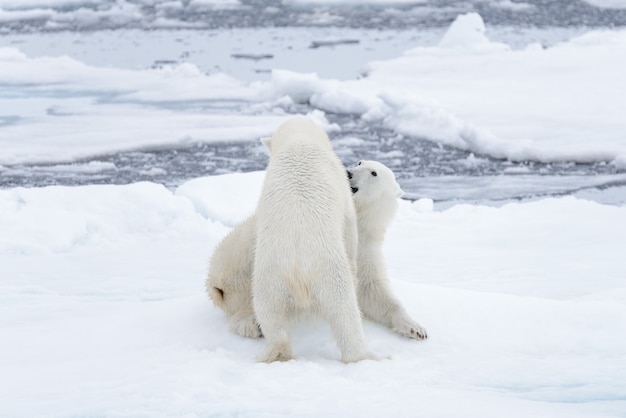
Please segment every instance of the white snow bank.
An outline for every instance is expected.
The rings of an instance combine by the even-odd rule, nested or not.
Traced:
[[[28,162],[63,162],[97,154],[150,146],[172,145],[181,143],[250,140],[269,134],[294,108],[286,96],[297,103],[307,103],[323,111],[360,115],[365,121],[384,124],[402,134],[426,138],[480,154],[516,160],[596,162],[611,161],[619,168],[626,155],[626,121],[621,112],[626,106],[626,84],[621,69],[626,67],[626,30],[596,31],[546,49],[537,44],[519,50],[489,40],[485,26],[479,15],[472,13],[459,17],[435,46],[415,48],[394,59],[372,62],[368,66],[368,75],[360,79],[344,81],[321,78],[317,73],[298,73],[274,68],[271,80],[246,83],[221,73],[207,74],[191,63],[139,70],[91,66],[70,57],[28,57],[16,48],[0,48],[0,85],[5,93],[0,98],[0,121],[7,121],[0,132],[0,164],[8,165]]]
[[[65,164],[32,167],[34,171],[56,172],[65,173],[96,173],[104,171],[114,170],[117,168],[115,164],[110,162],[95,161],[91,161],[87,163]]]
[[[439,43],[439,47],[444,48],[456,48],[480,50],[506,50],[510,49],[506,45],[494,43],[489,40],[485,34],[486,28],[484,23],[480,15],[476,13],[469,13],[458,16],[448,29]]]
[[[93,245],[104,242],[110,244],[114,242],[121,236],[142,235],[168,235],[168,231],[178,233],[187,233],[195,227],[194,218],[198,216],[189,200],[172,198],[171,193],[164,186],[151,183],[139,183],[126,186],[88,186],[77,188],[66,187],[22,188],[0,190],[1,225],[0,252],[6,254],[62,252],[72,251],[76,247]]]
[[[413,4],[423,4],[428,2],[428,0],[283,0],[283,3],[288,4],[314,4],[337,5],[352,5],[369,4],[386,5]]]
[[[251,110],[252,101],[259,98],[258,88],[247,85],[224,74],[205,74],[192,64],[188,63],[156,69],[136,70],[88,66],[69,57],[49,57],[29,58],[15,48],[0,48],[0,83],[5,93],[0,95],[0,103],[6,101],[7,106],[0,112],[0,117],[16,120],[0,129],[0,164],[14,164],[27,162],[72,161],[81,157],[142,147],[182,143],[251,140],[267,135],[287,117],[278,105],[274,112]],[[238,112],[232,110],[237,105],[242,109]],[[197,104],[206,102],[208,109]]]
[[[284,88],[277,83],[272,89],[263,83],[244,83],[223,73],[205,74],[191,62],[141,70],[89,66],[68,56],[30,58],[15,48],[0,48],[0,86],[4,87],[0,95],[0,122],[9,121],[0,131],[0,165],[45,162],[70,162],[80,158],[101,154],[147,147],[205,142],[248,141],[270,135],[278,125],[290,116],[287,112],[293,105],[293,99],[278,94],[281,89],[293,92],[293,79],[288,79]],[[315,120],[328,131],[339,130],[339,126],[328,123],[323,111],[314,110],[305,115]]]
[[[617,207],[569,197],[547,199],[523,204],[511,203],[498,208],[460,204],[442,212],[419,210],[424,203],[409,204],[403,201],[402,209],[392,230],[387,245],[395,249],[389,253],[389,263],[400,267],[389,269],[408,277],[424,277],[424,271],[429,271],[428,283],[446,286],[452,274],[459,274],[452,282],[454,287],[552,299],[575,299],[626,287],[621,272],[624,267],[617,262],[621,249],[615,242],[616,235],[626,230],[626,222],[623,217],[626,206]],[[407,267],[400,262],[411,254],[419,254],[420,262]],[[448,265],[442,257],[442,250],[455,254],[453,265]],[[414,218],[416,210],[421,213],[413,231],[404,224]],[[603,263],[605,275],[601,278],[595,274],[596,263]],[[446,242],[444,250],[438,242]],[[516,278],[512,280],[505,279],[510,275]]]
[[[254,359],[264,344],[228,333],[225,316],[211,305],[203,290],[206,262],[214,246],[228,230],[221,221],[233,222],[253,212],[262,172],[194,180],[173,193],[149,182],[124,186],[59,187],[0,190],[0,341],[0,409],[5,416],[140,416],[197,415],[253,417],[286,414],[292,416],[352,415],[371,416],[600,417],[619,416],[625,411],[626,337],[622,331],[626,318],[626,271],[622,251],[626,244],[626,208],[601,205],[569,197],[495,208],[461,205],[442,212],[432,212],[432,203],[423,200],[417,207],[403,200],[397,219],[388,232],[384,249],[393,288],[413,316],[429,329],[429,340],[423,343],[405,339],[366,321],[365,332],[369,348],[392,359],[344,366],[326,325],[306,322],[296,328],[293,339],[297,360],[281,364],[255,364]]]
[[[603,8],[616,9],[626,9],[626,0],[582,0],[587,3],[597,7]]]
[[[5,47],[0,49],[0,83],[8,85],[20,85],[27,84],[38,85],[40,91],[57,91],[62,88],[77,90],[83,92],[108,92],[117,93],[119,100],[166,101],[210,99],[215,100],[248,100],[256,98],[255,90],[236,80],[222,73],[212,74],[205,74],[196,66],[190,63],[183,63],[176,65],[167,65],[160,68],[137,70],[89,66],[68,56],[52,57],[47,56],[30,58],[16,48]]]
[[[395,59],[370,63],[367,77],[352,81],[321,80],[309,75],[306,84],[301,84],[304,75],[275,72],[274,86],[280,94],[287,94],[327,111],[358,114],[367,120],[379,120],[402,134],[422,137],[479,153],[514,160],[563,161],[591,162],[616,160],[626,155],[626,120],[621,113],[626,106],[626,95],[617,93],[626,90],[626,82],[622,69],[626,67],[626,30],[597,31],[547,49],[535,44],[518,51],[491,41],[486,37],[484,24],[478,14],[471,13],[458,17],[437,46],[416,48]]]
[[[0,8],[0,22],[9,22],[17,20],[44,19],[50,18],[54,15],[54,11],[43,9],[20,10],[14,11],[6,11]]]
[[[492,5],[498,8],[510,10],[515,11],[526,11],[534,8],[535,6],[529,3],[519,1],[503,0],[499,0],[492,3]]]
[[[202,214],[204,217],[218,221],[227,226],[233,227],[253,213],[260,195],[265,172],[261,172],[225,174],[225,175],[205,177],[189,181],[177,188],[176,195],[188,198],[192,201],[198,213]]]
[[[246,83],[221,73],[206,74],[193,64],[166,65],[162,68],[135,70],[87,65],[70,57],[28,57],[16,48],[0,48],[0,120],[8,121],[0,132],[0,164],[53,161],[63,162],[86,156],[136,148],[195,142],[250,140],[267,135],[294,109],[286,94],[296,103],[307,103],[324,111],[355,114],[372,123],[382,123],[402,134],[425,138],[477,153],[516,160],[596,162],[612,160],[617,168],[626,156],[626,121],[621,112],[626,106],[626,87],[621,69],[626,66],[626,30],[596,31],[546,49],[537,44],[519,50],[490,40],[480,15],[471,13],[459,17],[435,46],[415,48],[394,59],[372,62],[368,66],[368,75],[361,79],[344,81],[320,78],[316,73],[299,73],[274,69],[271,81]]]
[[[76,99],[76,108],[66,99],[52,99],[41,108],[40,100],[23,100],[24,107],[31,105],[26,111],[33,114],[28,123],[11,125],[3,128],[0,134],[0,164],[10,164],[54,161],[67,162],[94,155],[164,145],[187,144],[197,142],[248,141],[269,135],[287,116],[283,115],[237,115],[229,112],[213,114],[208,114],[200,110],[180,111],[145,107],[133,104],[111,105],[96,103],[89,99]],[[67,114],[63,115],[53,114],[50,109]]]

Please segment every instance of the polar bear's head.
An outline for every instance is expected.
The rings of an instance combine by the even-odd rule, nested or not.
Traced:
[[[360,235],[366,229],[370,231],[377,231],[382,234],[395,215],[398,207],[398,198],[402,196],[403,192],[398,184],[392,171],[380,162],[366,160],[362,160],[354,167],[347,170],[349,181],[353,194],[353,200],[357,213]]]
[[[356,166],[347,170],[350,183],[355,200],[364,201],[378,201],[381,199],[392,197],[394,199],[401,197],[403,193],[392,171],[382,163],[376,161],[366,160],[360,160]]]

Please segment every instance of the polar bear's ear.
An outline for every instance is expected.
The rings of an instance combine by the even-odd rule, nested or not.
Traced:
[[[271,151],[271,146],[272,138],[270,137],[264,137],[260,138],[261,143],[270,151]]]

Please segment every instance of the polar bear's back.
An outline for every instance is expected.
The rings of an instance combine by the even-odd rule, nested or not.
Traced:
[[[339,160],[332,154],[306,143],[300,143],[292,150],[284,150],[273,156],[267,170],[263,192],[257,209],[259,234],[257,246],[279,246],[289,253],[296,252],[301,247],[307,248],[307,253],[318,244],[321,252],[332,243],[342,244],[346,212],[352,212],[352,204],[347,177]],[[279,242],[275,242],[275,236],[283,237]],[[264,242],[265,238],[273,242]]]
[[[305,305],[309,292],[329,275],[331,270],[338,271],[350,270],[345,244],[346,223],[353,222],[356,227],[356,219],[346,172],[343,166],[333,151],[325,132],[310,121],[295,118],[279,128],[270,139],[270,160],[257,210],[257,234],[255,264],[255,275],[269,280],[268,286],[276,286],[277,291],[284,283],[298,305]]]

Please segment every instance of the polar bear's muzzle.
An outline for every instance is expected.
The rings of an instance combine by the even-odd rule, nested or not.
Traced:
[[[359,189],[352,184],[353,183],[352,180],[353,176],[351,171],[350,170],[346,170],[347,176],[350,181],[351,190],[353,194],[357,192]]]

